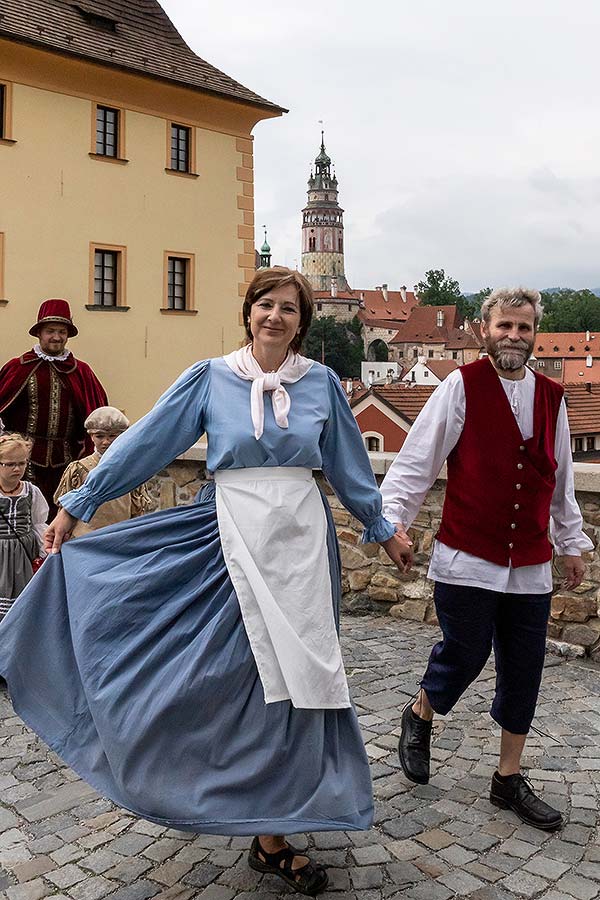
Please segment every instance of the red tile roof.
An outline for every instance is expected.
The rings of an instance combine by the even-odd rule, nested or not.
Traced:
[[[587,367],[585,359],[564,359],[563,364],[561,380],[567,385],[569,383],[600,383],[600,360],[596,356],[592,361],[592,367]]]
[[[481,349],[483,345],[483,341],[477,338],[469,331],[458,328],[449,330],[449,336],[445,344],[447,350],[472,349]]]
[[[401,291],[387,290],[387,301],[382,289],[375,290],[355,290],[355,295],[364,302],[364,310],[366,317],[384,318],[395,318],[403,321],[407,318],[411,311],[418,303],[418,297],[411,291],[404,291],[405,300]]]
[[[187,45],[156,0],[44,0],[1,0],[0,36],[34,45],[69,56],[88,59],[107,66],[135,71],[140,74],[179,84],[190,88],[220,95],[279,113],[287,111],[256,94],[196,55]]]
[[[600,385],[596,383],[587,388],[585,383],[569,384],[564,385],[567,404],[568,418],[571,431],[573,435],[596,434],[600,433]]]
[[[368,393],[378,398],[412,424],[436,387],[427,385],[415,385],[405,382],[398,382],[390,385],[374,385]],[[352,407],[365,398],[366,394],[351,400]]]
[[[600,334],[583,332],[569,333],[565,332],[557,333],[546,333],[538,332],[535,339],[533,354],[536,358],[584,358],[590,353],[594,356],[600,357]]]
[[[439,360],[431,359],[426,361],[426,366],[434,375],[442,381],[453,371],[458,367],[458,363],[454,360]]]
[[[592,383],[587,387],[585,383],[570,383],[564,385],[570,431],[573,435],[600,434],[600,383]],[[389,385],[375,385],[369,391],[353,394],[350,402],[353,407],[370,394],[377,398],[412,424],[435,389],[435,386],[425,385],[414,385],[407,382],[400,382]]]
[[[330,291],[313,291],[313,293],[315,300],[323,302],[331,302],[342,301],[346,303],[350,301],[358,303],[358,297],[354,292],[338,291],[337,295],[333,297]]]
[[[413,309],[406,323],[400,326],[399,330],[390,343],[447,343],[450,339],[462,347],[471,345],[478,346],[473,337],[459,328],[461,321],[457,307],[453,305],[445,306],[418,306]],[[437,320],[439,312],[443,313],[443,325],[437,326]]]

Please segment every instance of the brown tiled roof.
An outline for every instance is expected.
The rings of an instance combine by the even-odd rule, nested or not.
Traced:
[[[358,317],[364,326],[376,328],[384,328],[390,330],[394,333],[397,333],[397,330],[400,323],[396,320],[388,320],[366,317],[359,311]]]
[[[418,304],[418,299],[412,291],[404,291],[405,300],[403,300],[401,291],[387,290],[387,302],[382,290],[360,290],[356,289],[354,293],[357,298],[364,300],[364,314],[366,318],[385,319],[402,322],[406,320],[414,307]]]
[[[600,433],[600,384],[591,384],[589,390],[584,383],[573,384],[569,383],[564,385],[567,402],[568,419],[571,433],[575,435]]]
[[[390,343],[446,343],[449,338],[455,338],[455,332],[460,331],[459,326],[461,322],[457,307],[453,305],[445,306],[417,306],[413,308],[408,319],[405,324],[400,326],[397,334]],[[437,315],[441,310],[444,315],[444,325],[437,327]]]
[[[334,303],[338,301],[346,303],[350,302],[358,303],[358,298],[354,292],[338,291],[337,296],[332,296],[331,291],[314,291],[313,293],[315,300],[322,302],[330,302]]]
[[[584,383],[564,384],[570,430],[573,435],[592,434],[600,434],[600,383],[591,383],[589,390]],[[389,385],[375,385],[367,392],[352,397],[351,403],[353,407],[370,394],[378,398],[412,424],[435,389],[435,386],[425,385],[412,385],[406,382]]]
[[[479,345],[479,346],[483,346],[482,324],[481,321],[476,322],[474,321],[468,321],[468,323],[465,323],[465,330],[473,334]]]
[[[369,393],[378,398],[412,424],[436,387],[427,385],[414,385],[404,382],[398,382],[390,385],[375,385],[370,389]],[[356,399],[352,399],[351,406],[355,406],[359,402],[365,398],[366,394],[363,394]]]
[[[600,383],[600,360],[597,356],[592,359],[592,366],[587,367],[585,359],[564,359],[562,369],[561,379],[565,384],[570,383]],[[550,368],[545,374],[550,375],[552,371]]]
[[[441,380],[443,380],[453,371],[458,367],[458,363],[454,360],[439,360],[431,359],[426,361],[426,366],[435,376]]]
[[[473,334],[468,331],[458,328],[456,329],[449,329],[449,335],[445,345],[448,350],[471,349],[481,349],[483,342],[477,339]]]
[[[565,332],[557,333],[546,333],[538,332],[535,339],[533,354],[537,358],[585,358],[590,352],[593,356],[600,357],[600,334],[590,333],[588,340],[586,332],[569,333]]]
[[[259,96],[193,53],[156,0],[1,0],[0,36],[35,45],[69,56],[88,59],[104,65],[135,71],[144,75],[169,81],[194,89],[211,92],[242,102],[279,112],[287,111]]]

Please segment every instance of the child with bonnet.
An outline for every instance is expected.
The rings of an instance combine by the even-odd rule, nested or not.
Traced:
[[[98,464],[108,448],[129,426],[129,420],[119,409],[109,406],[96,408],[86,419],[84,425],[93,442],[95,450],[91,455],[71,462],[66,469],[54,495],[54,501],[60,506],[60,497],[68,492],[81,486],[89,474]],[[74,538],[106,526],[143,515],[151,510],[152,502],[145,485],[142,484],[123,496],[116,498],[101,505],[89,523],[78,520],[70,536]]]

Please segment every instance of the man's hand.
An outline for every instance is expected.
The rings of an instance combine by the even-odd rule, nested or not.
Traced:
[[[47,553],[57,553],[59,552],[63,542],[69,539],[75,525],[78,520],[69,513],[62,507],[49,525],[44,536],[44,548]]]
[[[583,580],[585,572],[585,564],[580,556],[565,555],[557,557],[557,561],[562,571],[564,577],[562,584],[563,588],[571,589],[580,585]]]
[[[396,524],[396,533],[388,540],[381,542],[381,545],[391,559],[402,573],[407,573],[411,568],[413,561],[413,556],[412,543],[403,527],[399,524]]]

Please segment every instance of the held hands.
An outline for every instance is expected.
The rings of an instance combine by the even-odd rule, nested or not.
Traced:
[[[64,541],[68,540],[77,521],[78,520],[65,510],[67,509],[61,508],[46,530],[44,537],[44,548],[47,553],[58,553]]]
[[[413,561],[413,556],[412,543],[403,527],[399,524],[396,524],[396,533],[388,540],[381,542],[381,545],[391,559],[402,573],[407,573],[411,568]]]
[[[563,575],[563,579],[562,586],[567,589],[572,589],[580,585],[583,580],[585,572],[585,565],[581,556],[563,555],[556,558]]]

